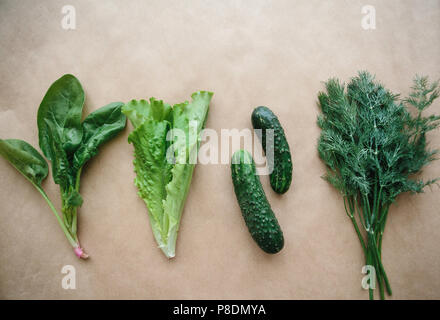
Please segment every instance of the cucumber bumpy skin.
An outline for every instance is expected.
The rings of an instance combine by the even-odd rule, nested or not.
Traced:
[[[255,164],[251,155],[246,150],[240,150],[235,152],[232,158],[231,170],[234,189],[243,217],[251,235],[261,249],[267,253],[273,254],[278,252],[284,247],[284,240],[282,231],[263,190],[259,177],[256,173]]]
[[[292,163],[290,149],[282,127],[276,115],[268,108],[264,106],[260,106],[255,108],[252,114],[251,118],[254,129],[262,129],[261,135],[259,135],[265,154],[266,152],[266,144],[272,141],[266,141],[266,129],[274,129],[273,139],[274,137],[273,146],[273,160],[268,159],[268,165],[273,167],[273,171],[270,175],[270,183],[272,188],[276,193],[283,194],[289,189],[292,179]]]

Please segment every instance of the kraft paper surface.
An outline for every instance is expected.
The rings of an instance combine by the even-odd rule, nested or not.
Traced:
[[[0,137],[24,139],[38,149],[37,109],[52,81],[67,73],[75,74],[87,93],[83,116],[110,102],[155,97],[172,104],[186,101],[197,89],[214,91],[206,127],[216,130],[252,128],[250,117],[253,107],[267,105],[277,114],[284,128],[293,155],[293,185],[286,194],[279,196],[271,190],[268,176],[261,176],[263,187],[284,232],[285,247],[279,254],[269,255],[259,249],[247,230],[234,194],[229,164],[197,164],[181,222],[175,258],[169,261],[157,247],[148,219],[147,210],[134,185],[133,146],[126,141],[132,125],[100,149],[100,153],[85,166],[81,181],[81,192],[84,202],[79,211],[79,239],[91,259],[81,262],[74,254],[51,211],[39,193],[5,159],[0,159],[0,299],[368,299],[368,292],[361,287],[364,258],[352,224],[345,214],[341,195],[322,178],[326,168],[317,155],[317,93],[323,89],[323,82],[332,77],[347,81],[359,70],[368,70],[392,91],[407,95],[415,74],[429,75],[432,80],[440,78],[440,1],[270,1],[266,0],[230,1],[50,1],[0,0]],[[434,187],[419,195],[402,195],[392,207],[384,236],[383,259],[394,293],[390,299],[440,299],[440,189]],[[73,5],[76,15],[76,29],[63,29],[63,5]],[[62,268],[67,265],[75,267],[76,289],[64,289]],[[59,210],[61,206],[58,187],[49,175],[43,186]],[[364,29],[362,7],[368,4],[375,8],[375,29]],[[423,170],[422,178],[440,177],[440,160]],[[431,147],[440,147],[439,130],[428,135]],[[429,112],[440,113],[440,104],[438,100]]]

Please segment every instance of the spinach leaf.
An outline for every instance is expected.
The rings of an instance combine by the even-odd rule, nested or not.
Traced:
[[[83,89],[77,78],[70,74],[66,74],[52,84],[43,99],[40,105],[37,116],[37,121],[39,132],[39,143],[44,155],[51,161],[55,160],[56,155],[52,153],[53,149],[50,144],[56,143],[61,145],[57,149],[62,148],[68,156],[74,153],[79,146],[82,140],[82,132],[81,123],[82,111],[85,97]]]
[[[114,137],[118,133],[125,128],[126,120],[126,116],[121,111],[122,107],[124,104],[120,102],[113,102],[89,114],[82,124],[83,136],[81,145],[75,153],[73,159],[73,168],[76,170],[80,169],[88,160],[97,154],[99,146]]]
[[[60,185],[62,189],[67,189],[70,184],[71,186],[74,182],[67,154],[63,148],[58,136],[54,133],[57,131],[53,128],[53,124],[49,121],[47,121],[46,126],[48,128],[47,132],[48,142],[49,142],[47,150],[52,157],[52,171],[53,179],[56,184]]]
[[[54,214],[58,222],[70,244],[75,248],[79,247],[79,242],[71,234],[67,229],[64,222],[45,192],[41,185],[42,181],[48,176],[48,165],[46,161],[36,149],[26,142],[18,139],[0,139],[0,155],[4,157],[9,162],[24,176],[26,177],[39,192],[45,200]]]
[[[48,166],[46,160],[42,157],[38,151],[25,141],[16,139],[5,139],[7,140],[0,139],[0,154],[8,161],[24,176],[34,184],[38,186],[41,186],[42,181],[48,176]]]
[[[0,140],[0,154],[4,157],[31,182],[47,202],[77,256],[84,259],[88,257],[81,247],[77,234],[78,207],[82,205],[83,200],[79,192],[81,174],[83,165],[98,152],[99,146],[112,138],[125,127],[126,117],[121,111],[123,103],[117,102],[109,104],[92,113],[81,123],[83,106],[85,97],[81,84],[73,75],[68,74],[63,76],[52,84],[45,95],[39,107],[37,121],[39,133],[39,145],[45,156],[51,161],[54,182],[60,186],[61,200],[61,215],[56,209],[41,186],[41,181],[48,176],[48,165],[46,161],[32,146],[21,140]]]

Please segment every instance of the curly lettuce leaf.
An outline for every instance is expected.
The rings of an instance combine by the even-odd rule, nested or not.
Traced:
[[[122,111],[127,117],[131,122],[135,129],[142,125],[145,121],[149,119],[153,119],[157,121],[165,121],[163,120],[171,121],[170,117],[172,109],[170,105],[165,103],[161,100],[157,100],[154,98],[150,98],[150,102],[144,99],[138,100],[132,100],[123,106]]]
[[[131,133],[128,138],[129,143],[133,144],[135,151],[135,158],[133,162],[136,175],[134,183],[138,189],[138,195],[143,199],[147,206],[150,220],[155,237],[159,244],[165,242],[167,237],[167,223],[163,208],[163,202],[166,197],[166,192],[165,187],[171,179],[171,165],[166,160],[165,154],[167,145],[164,143],[169,125],[166,121],[158,122],[152,119],[148,119]]]
[[[195,164],[195,158],[200,142],[200,135],[206,121],[210,103],[213,93],[202,91],[192,94],[192,102],[185,102],[172,107],[162,101],[151,98],[149,102],[145,100],[133,100],[126,104],[122,110],[132,123],[135,129],[129,136],[129,143],[133,144],[135,151],[134,165],[136,174],[135,183],[138,189],[138,193],[147,205],[151,226],[156,240],[160,248],[168,258],[174,257],[177,237],[181,216],[189,189]]]

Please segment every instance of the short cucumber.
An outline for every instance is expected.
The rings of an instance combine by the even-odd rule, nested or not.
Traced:
[[[282,127],[276,115],[268,108],[264,106],[260,106],[255,108],[252,114],[251,118],[254,129],[262,129],[261,135],[259,135],[263,148],[267,157],[267,143],[273,143],[273,160],[268,158],[268,163],[269,167],[273,167],[273,171],[270,175],[270,183],[273,190],[278,193],[281,194],[285,193],[290,187],[292,179],[292,163],[290,149]],[[273,140],[266,141],[266,129],[274,129]]]
[[[235,193],[245,221],[251,235],[261,249],[268,253],[274,254],[280,251],[284,245],[283,233],[267,199],[261,184],[259,177],[256,173],[255,164],[251,155],[246,150],[239,150],[233,154],[231,167],[233,184]]]

